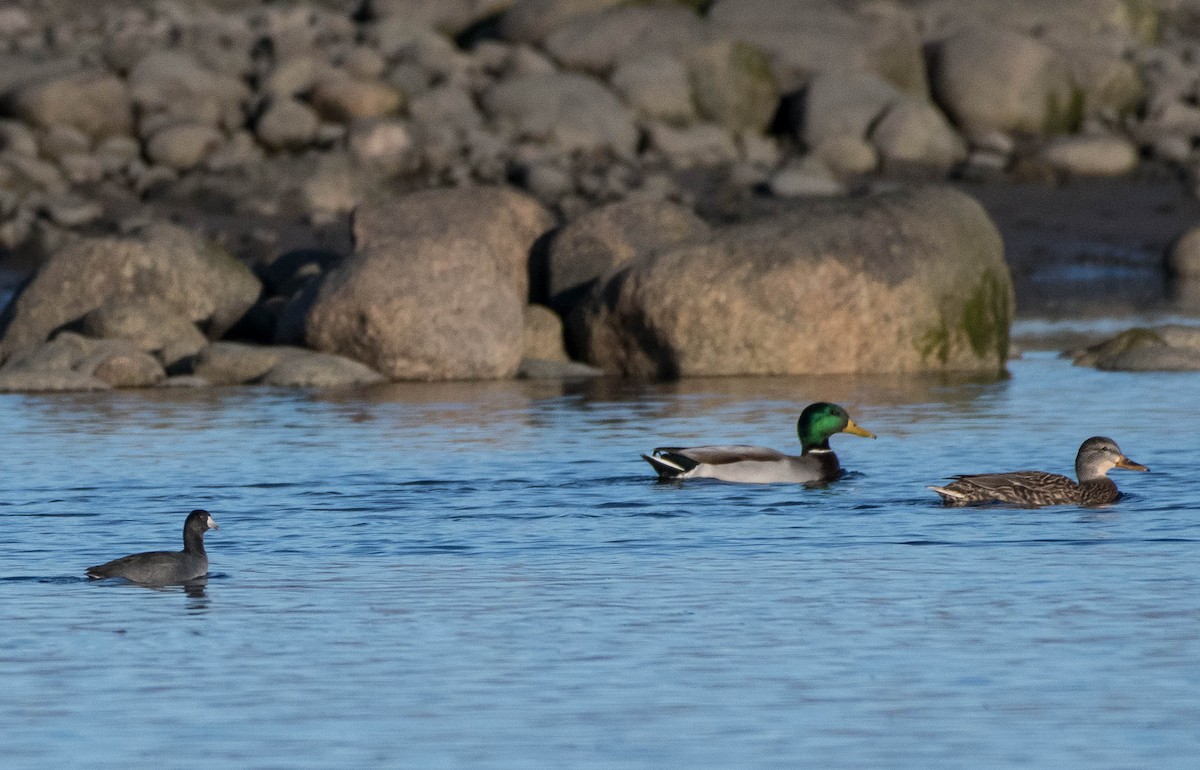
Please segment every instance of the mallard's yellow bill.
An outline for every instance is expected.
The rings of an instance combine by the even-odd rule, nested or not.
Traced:
[[[863,437],[871,438],[873,439],[877,437],[874,434],[859,426],[853,421],[853,420],[849,420],[843,432]]]

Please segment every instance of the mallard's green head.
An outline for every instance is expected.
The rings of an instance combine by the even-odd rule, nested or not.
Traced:
[[[798,421],[797,429],[803,452],[807,452],[814,449],[829,449],[828,440],[834,434],[844,432],[864,437],[875,438],[873,434],[855,424],[843,407],[831,403],[819,402],[810,405],[803,410]]]
[[[1117,468],[1139,471],[1149,471],[1147,467],[1126,457],[1114,441],[1106,437],[1093,437],[1086,440],[1081,446],[1076,459],[1076,474],[1080,482],[1104,477],[1110,469]]]

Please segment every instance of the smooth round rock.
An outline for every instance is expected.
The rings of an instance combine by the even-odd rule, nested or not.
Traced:
[[[1137,148],[1126,139],[1115,136],[1070,136],[1056,139],[1049,143],[1042,152],[1043,158],[1052,166],[1062,171],[1082,176],[1122,176],[1134,170],[1139,160]]]
[[[1183,233],[1171,246],[1167,254],[1166,264],[1168,269],[1173,275],[1190,278],[1200,278],[1200,227],[1195,227]]]

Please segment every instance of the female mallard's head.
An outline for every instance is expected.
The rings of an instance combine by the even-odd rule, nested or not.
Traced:
[[[1081,482],[1105,477],[1110,469],[1117,468],[1139,471],[1149,471],[1148,467],[1133,461],[1124,455],[1114,440],[1106,437],[1093,437],[1086,440],[1080,447],[1075,463],[1077,478]]]
[[[855,424],[843,407],[831,403],[819,402],[810,405],[804,409],[799,418],[797,428],[803,452],[815,449],[829,449],[828,440],[834,434],[844,432],[863,437],[876,438],[873,434]]]

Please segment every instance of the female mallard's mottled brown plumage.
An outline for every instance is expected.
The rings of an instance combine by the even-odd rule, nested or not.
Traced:
[[[1022,471],[1006,473],[955,476],[952,482],[942,487],[934,486],[929,487],[941,496],[945,504],[958,506],[976,503],[1001,502],[1030,507],[1064,504],[1088,506],[1114,502],[1120,495],[1115,483],[1107,477],[1107,472],[1114,468],[1142,471],[1149,471],[1147,467],[1127,458],[1112,439],[1104,437],[1091,437],[1080,446],[1075,465],[1079,484],[1063,475],[1037,471]]]
[[[655,470],[663,482],[692,478],[712,478],[730,482],[754,483],[824,483],[838,478],[842,471],[837,456],[829,447],[829,438],[836,433],[848,433],[859,436],[875,438],[873,434],[854,423],[843,407],[831,403],[819,402],[805,407],[796,426],[801,445],[801,456],[792,456],[769,448],[739,445],[716,445],[692,447],[661,447],[654,449],[652,455],[641,455]]]

